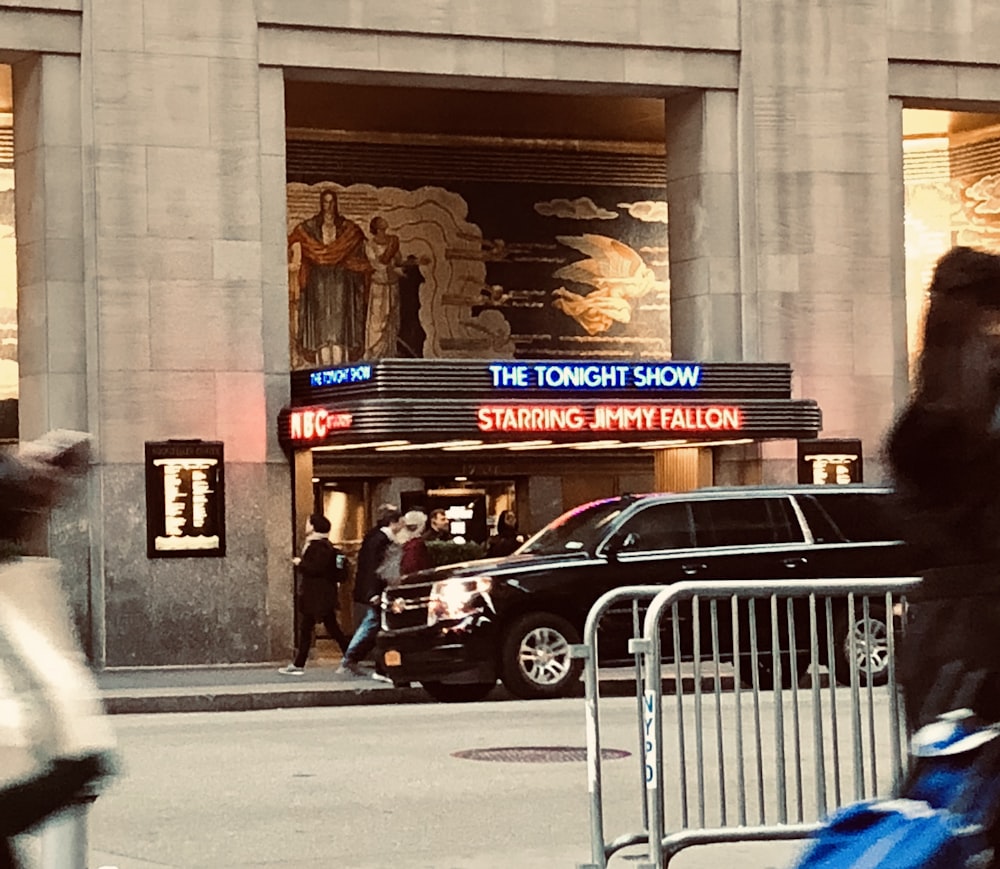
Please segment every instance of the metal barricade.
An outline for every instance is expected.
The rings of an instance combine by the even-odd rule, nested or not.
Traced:
[[[604,869],[615,852],[645,843],[649,860],[638,869],[662,869],[682,849],[697,844],[804,839],[818,828],[820,819],[845,803],[887,793],[904,769],[905,718],[894,674],[896,621],[906,605],[905,595],[919,584],[918,578],[892,578],[683,582],[667,586],[619,587],[597,599],[588,616],[582,644],[573,651],[584,660],[591,861],[580,869]],[[607,613],[629,603],[632,609],[638,723],[641,829],[606,840],[598,672],[598,630]],[[665,671],[672,683],[674,701],[665,725],[663,705]],[[799,675],[806,670],[812,674],[811,686],[799,688]],[[693,676],[693,688],[685,690],[685,675]],[[645,608],[641,638],[638,629],[641,608]],[[732,679],[732,689],[723,691],[723,679]]]

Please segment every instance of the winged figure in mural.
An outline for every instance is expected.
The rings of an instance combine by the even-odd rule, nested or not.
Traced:
[[[554,277],[589,285],[595,288],[586,294],[576,293],[561,286],[553,292],[553,306],[574,319],[592,336],[607,331],[615,322],[630,323],[632,315],[632,303],[655,290],[662,291],[667,289],[666,282],[658,280],[653,271],[636,251],[622,242],[610,237],[592,234],[578,236],[557,236],[559,242],[586,254],[588,258],[566,265],[555,272]]]

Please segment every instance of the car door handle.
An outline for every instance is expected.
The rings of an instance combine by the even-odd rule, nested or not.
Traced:
[[[803,566],[808,563],[806,557],[791,557],[783,560],[782,563],[786,568],[791,569]]]
[[[681,565],[682,572],[686,575],[691,576],[707,569],[707,565],[704,563],[688,563]]]

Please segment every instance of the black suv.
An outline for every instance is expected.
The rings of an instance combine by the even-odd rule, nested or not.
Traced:
[[[579,643],[586,615],[600,594],[622,585],[663,584],[692,579],[741,581],[758,579],[908,576],[915,568],[912,555],[889,526],[888,489],[854,485],[704,489],[682,494],[626,495],[586,504],[561,515],[507,558],[464,563],[416,573],[382,596],[382,629],[376,645],[379,668],[397,684],[420,682],[433,697],[446,701],[483,699],[499,678],[513,695],[525,698],[564,696],[572,691],[582,664],[570,656],[570,644]],[[626,656],[624,638],[631,635],[631,619],[618,644],[601,639],[602,664]],[[868,614],[883,642],[892,617],[874,603]],[[837,655],[846,654],[846,615],[841,612],[835,630]],[[849,672],[844,658],[837,674]],[[873,667],[873,680],[885,677]]]

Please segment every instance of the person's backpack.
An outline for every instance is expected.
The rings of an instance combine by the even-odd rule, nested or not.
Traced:
[[[918,730],[911,740],[909,772],[894,798],[856,803],[837,812],[818,833],[795,869],[989,869],[1000,866],[1000,855],[995,854],[1000,813],[1000,724],[982,722],[970,708],[955,704],[954,711],[942,713]],[[955,701],[972,700],[986,682],[983,671],[963,674],[957,664],[943,668],[932,703],[946,696]]]

